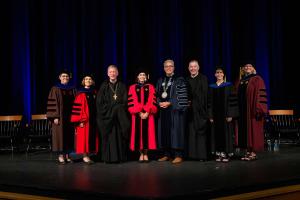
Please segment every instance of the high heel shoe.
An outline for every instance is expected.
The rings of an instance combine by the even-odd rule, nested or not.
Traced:
[[[148,156],[146,155],[143,156],[144,163],[149,163],[150,162]]]
[[[58,163],[62,165],[66,164],[66,163],[64,159],[65,158],[60,158],[59,156],[58,161]]]
[[[141,163],[145,162],[144,161],[144,155],[140,155],[139,160],[138,162]]]

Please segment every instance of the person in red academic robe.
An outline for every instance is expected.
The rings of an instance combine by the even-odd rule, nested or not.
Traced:
[[[46,117],[51,121],[52,127],[52,150],[58,153],[58,161],[60,164],[64,164],[67,162],[71,163],[72,161],[69,156],[69,153],[73,151],[74,145],[74,128],[70,121],[72,109],[73,102],[75,97],[76,91],[75,87],[74,87],[69,84],[70,78],[70,73],[64,69],[60,74],[59,77],[60,82],[51,88],[48,98],[47,106],[47,110]]]
[[[236,137],[236,142],[238,147],[246,150],[245,155],[240,159],[248,161],[257,159],[256,152],[263,151],[264,149],[264,137],[263,128],[264,116],[268,113],[267,102],[267,97],[265,84],[261,76],[257,75],[254,66],[250,60],[243,65],[242,70],[242,77],[239,83],[238,88],[238,100],[240,116],[238,122],[238,131]]]
[[[98,138],[96,122],[96,92],[94,88],[94,81],[92,75],[85,75],[82,81],[83,88],[79,89],[75,98],[73,106],[71,118],[71,122],[75,123],[75,149],[77,154],[83,154],[83,161],[88,164],[94,163],[89,156],[90,153],[96,153],[98,150]]]
[[[148,74],[145,69],[139,69],[137,73],[137,83],[130,86],[128,96],[128,110],[131,115],[131,128],[130,147],[130,151],[139,150],[140,153],[139,162],[149,162],[148,154],[148,150],[153,150],[157,148],[156,142],[155,125],[155,121],[154,116],[157,111],[155,92],[155,88],[152,84],[146,83]]]

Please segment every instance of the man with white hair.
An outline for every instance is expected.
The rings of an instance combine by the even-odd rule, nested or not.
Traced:
[[[174,74],[175,67],[173,60],[166,60],[164,63],[165,76],[159,79],[156,86],[157,94],[157,101],[160,110],[158,118],[158,142],[159,146],[163,151],[164,155],[157,161],[166,161],[170,160],[171,156],[176,157],[172,161],[173,164],[177,164],[183,162],[183,155],[185,143],[185,126],[186,110],[188,106],[188,97],[186,83],[185,79],[183,77],[179,77]]]

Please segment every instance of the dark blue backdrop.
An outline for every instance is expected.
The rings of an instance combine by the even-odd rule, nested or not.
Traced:
[[[297,80],[297,75],[292,67],[296,63],[291,49],[295,46],[295,41],[299,37],[294,32],[293,24],[289,23],[297,18],[292,12],[297,7],[290,2],[275,0],[145,0],[124,0],[7,0],[1,2],[1,61],[1,107],[0,114],[24,114],[28,116],[32,113],[41,113],[46,111],[46,102],[49,89],[57,80],[59,71],[65,67],[73,72],[73,84],[79,84],[83,72],[95,72],[97,85],[106,78],[106,67],[110,64],[117,64],[120,68],[122,79],[129,84],[133,79],[132,74],[138,66],[150,68],[153,83],[162,73],[162,64],[165,59],[170,58],[175,60],[177,74],[187,75],[188,60],[193,59],[199,59],[201,66],[201,71],[209,77],[210,81],[214,80],[214,69],[217,64],[223,64],[226,68],[229,81],[235,81],[238,76],[240,60],[244,58],[250,58],[255,59],[258,73],[264,78],[269,91],[271,108],[297,108],[296,104],[299,100],[299,95],[295,92],[287,89]]]

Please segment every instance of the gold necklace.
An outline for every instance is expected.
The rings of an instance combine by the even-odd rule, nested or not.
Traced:
[[[110,89],[111,89],[113,93],[113,97],[115,101],[117,98],[118,97],[116,93],[117,93],[118,83],[116,85],[115,91],[109,82]]]

